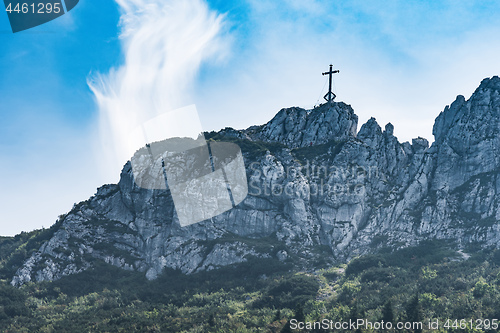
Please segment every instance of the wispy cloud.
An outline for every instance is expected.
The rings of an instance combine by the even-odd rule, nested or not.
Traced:
[[[121,37],[122,65],[106,71],[113,64],[117,64],[119,45],[105,42],[116,36],[117,10],[111,3],[82,2],[65,21],[57,20],[52,25],[71,29],[69,33],[38,35],[1,35],[2,45],[0,72],[0,91],[2,95],[0,133],[1,173],[6,180],[0,196],[2,234],[9,234],[53,223],[57,215],[68,210],[75,201],[86,200],[102,182],[118,181],[120,169],[129,157],[121,147],[135,126],[159,113],[192,103],[196,104],[205,129],[219,129],[226,126],[241,128],[266,122],[281,108],[294,105],[311,108],[321,97],[325,79],[321,74],[331,62],[342,71],[334,77],[337,99],[352,104],[362,123],[374,115],[381,125],[391,121],[400,140],[407,140],[420,135],[432,140],[432,124],[437,114],[459,94],[470,95],[484,77],[500,74],[499,53],[500,5],[499,1],[400,1],[256,0],[131,0],[116,0],[121,14]],[[98,141],[92,128],[91,102],[84,77],[94,67],[106,73],[92,75],[91,82],[98,108],[97,121],[101,134]],[[100,153],[96,158],[89,153],[95,140],[100,147]],[[100,167],[106,167],[104,178],[95,172]]]
[[[224,55],[227,50],[227,42],[223,33],[224,17],[209,9],[208,5],[203,0],[116,0],[121,10],[122,45],[124,56],[124,64],[118,68],[112,69],[105,75],[96,75],[88,82],[95,96],[99,109],[101,136],[108,162],[103,161],[103,165],[110,175],[116,177],[124,163],[131,157],[127,144],[133,131],[144,122],[162,113],[191,103],[192,86],[201,64],[208,59],[214,60]]]

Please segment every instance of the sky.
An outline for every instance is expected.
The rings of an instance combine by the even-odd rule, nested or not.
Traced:
[[[268,122],[281,108],[293,106],[312,108],[326,92],[326,77],[321,75],[331,63],[341,72],[334,77],[334,89],[338,100],[351,105],[359,117],[358,128],[372,116],[383,126],[390,121],[395,127],[394,133],[401,142],[420,136],[433,141],[432,126],[436,116],[460,94],[468,99],[483,78],[500,75],[500,3],[496,1],[404,1],[250,0],[118,0],[96,1],[82,0],[71,12],[51,22],[13,35],[5,11],[0,12],[0,174],[3,178],[0,194],[0,235],[10,235],[52,225],[60,214],[68,212],[76,202],[88,199],[100,185],[117,182],[126,158],[117,154],[117,143],[122,142],[133,125],[167,109],[196,104],[202,128],[207,131],[230,127],[239,129]]]

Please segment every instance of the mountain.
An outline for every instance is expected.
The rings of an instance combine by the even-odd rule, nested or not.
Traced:
[[[437,117],[433,130],[435,140],[430,148],[427,139],[419,138],[401,144],[393,134],[394,126],[388,123],[383,130],[373,117],[357,131],[358,119],[351,107],[341,102],[306,110],[295,107],[282,110],[267,124],[242,130],[227,129],[206,134],[207,140],[233,142],[241,147],[245,161],[249,190],[247,198],[233,209],[209,220],[185,227],[179,226],[169,189],[149,190],[136,186],[130,161],[123,167],[119,184],[102,186],[93,197],[76,205],[70,212],[62,216],[50,230],[50,235],[37,250],[32,251],[13,276],[11,285],[19,286],[30,281],[48,281],[85,271],[100,261],[131,271],[143,272],[149,280],[155,279],[168,267],[186,274],[210,270],[255,259],[270,259],[309,269],[332,263],[345,262],[358,255],[375,252],[383,248],[399,249],[415,245],[425,240],[435,239],[451,241],[458,249],[472,244],[484,248],[497,247],[500,237],[500,201],[497,193],[500,189],[500,78],[495,76],[483,81],[468,101],[461,95]]]

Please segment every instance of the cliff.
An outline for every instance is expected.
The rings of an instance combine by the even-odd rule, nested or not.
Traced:
[[[393,134],[394,126],[388,123],[383,130],[373,117],[357,131],[358,118],[350,106],[342,102],[307,110],[295,107],[282,110],[267,124],[240,131],[228,128],[217,133],[207,133],[208,140],[235,142],[242,148],[247,174],[249,194],[245,200],[234,208],[212,219],[185,227],[180,227],[168,189],[149,190],[136,186],[130,162],[123,167],[119,184],[102,186],[92,198],[78,204],[58,221],[54,235],[18,269],[12,281],[12,285],[21,285],[29,281],[52,280],[88,269],[97,259],[125,269],[143,271],[150,280],[156,278],[165,267],[178,269],[187,274],[246,261],[249,257],[268,258],[290,262],[303,268],[334,262],[346,261],[355,256],[386,247],[394,249],[410,246],[428,239],[450,240],[458,248],[471,244],[487,247],[497,247],[500,240],[500,176],[500,77],[484,79],[468,101],[461,95],[437,117],[433,130],[435,140],[430,148],[427,139],[419,138],[401,144]]]

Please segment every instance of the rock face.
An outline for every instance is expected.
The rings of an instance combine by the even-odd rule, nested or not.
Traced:
[[[433,131],[435,141],[430,148],[427,140],[422,138],[413,139],[411,143],[400,143],[393,134],[394,126],[388,123],[383,131],[373,117],[356,132],[357,118],[350,106],[343,103],[321,106],[312,110],[293,108],[281,110],[269,123],[240,131],[229,129],[210,134],[211,139],[239,143],[243,150],[249,186],[249,196],[235,208],[207,221],[181,228],[168,190],[147,190],[136,186],[129,162],[124,166],[119,184],[100,187],[94,197],[77,205],[58,222],[55,234],[19,268],[12,281],[12,285],[21,285],[25,282],[50,280],[85,270],[97,259],[125,269],[143,271],[148,279],[154,279],[167,267],[190,273],[242,262],[252,257],[294,262],[302,265],[320,258],[338,262],[387,246],[397,248],[413,245],[425,239],[443,239],[455,241],[458,247],[473,243],[486,247],[496,247],[500,241],[500,133],[500,78],[494,77],[484,80],[468,101],[461,95],[437,117]]]
[[[355,137],[357,128],[358,118],[354,113],[353,109],[347,104],[341,102],[335,103],[331,106],[324,104],[312,110],[306,110],[295,107],[287,109],[283,109],[267,124],[259,128],[256,134],[249,136],[254,139],[269,142],[280,142],[291,148],[303,147],[313,145],[322,144],[332,140],[346,140],[351,137]]]

